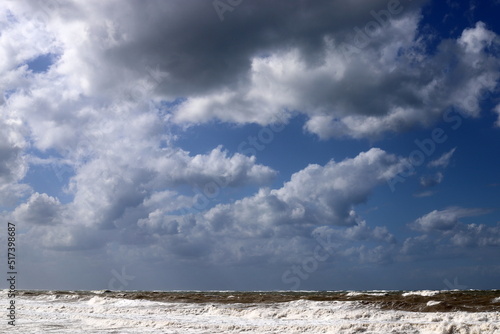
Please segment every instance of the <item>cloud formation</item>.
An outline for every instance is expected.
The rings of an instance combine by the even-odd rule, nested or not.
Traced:
[[[21,130],[22,121],[10,114],[4,113],[0,119],[0,203],[6,206],[10,206],[16,203],[17,199],[30,193],[31,189],[27,184],[22,183],[22,180],[25,176],[28,170],[28,165],[24,149],[28,146]]]
[[[500,127],[500,104],[498,104],[494,109],[494,111],[498,114],[498,118],[495,124],[498,127]]]
[[[96,1],[75,1],[57,5],[45,20],[37,23],[41,26],[21,32],[30,12],[40,13],[42,5],[29,1],[22,4],[8,4],[19,22],[14,31],[24,34],[24,40],[46,40],[43,49],[38,42],[31,47],[12,40],[17,49],[27,49],[8,66],[13,76],[17,65],[41,54],[57,54],[57,61],[46,76],[58,86],[72,87],[61,100],[60,94],[31,90],[38,105],[45,107],[57,106],[53,113],[64,113],[65,100],[72,99],[72,108],[84,95],[104,100],[109,97],[149,95],[158,100],[169,101],[184,100],[171,107],[172,121],[183,124],[198,124],[216,119],[228,122],[270,124],[281,113],[307,115],[305,129],[323,138],[348,136],[356,138],[380,136],[387,132],[400,132],[417,125],[430,125],[441,117],[446,108],[453,106],[470,115],[478,116],[481,93],[493,91],[499,78],[499,59],[487,50],[498,47],[498,37],[481,22],[466,30],[455,40],[442,40],[433,54],[429,55],[425,37],[419,31],[419,1],[363,1],[348,5],[339,1],[319,1],[307,6],[280,1],[264,6],[252,1],[242,5],[222,24],[215,15],[205,15],[213,10],[211,3],[197,2],[187,5],[178,1],[150,1],[146,7],[133,1],[123,5],[113,1],[103,4]],[[65,125],[46,123],[34,128],[35,135],[50,132],[60,141],[65,139]],[[38,145],[45,148],[57,143],[40,137]],[[18,75],[15,80],[18,87],[23,79]],[[304,18],[315,15],[314,23]],[[52,96],[51,102],[41,96]]]
[[[34,193],[29,199],[27,203],[22,204],[16,208],[13,214],[14,219],[23,223],[38,225],[53,225],[61,222],[57,220],[61,217],[58,217],[61,205],[58,199],[44,194]]]
[[[440,157],[439,158],[428,163],[428,167],[438,167],[445,168],[449,165],[451,158],[455,152],[456,151],[456,147],[454,148],[448,152],[445,153]]]
[[[466,224],[461,221],[462,218],[471,217],[476,217],[493,212],[489,209],[475,208],[464,208],[455,206],[446,208],[442,210],[434,210],[417,219],[409,225],[410,229],[424,233],[414,237],[407,238],[402,244],[398,258],[403,261],[434,258],[441,259],[462,257],[471,257],[477,254],[493,254],[497,251],[495,247],[500,246],[500,225],[477,224],[477,223]]]
[[[230,204],[220,204],[201,214],[181,217],[176,215],[168,214],[168,210],[156,211],[150,214],[147,219],[140,219],[138,226],[160,237],[170,252],[178,253],[179,249],[171,249],[170,245],[188,244],[197,249],[215,263],[219,261],[246,261],[264,256],[270,259],[281,256],[288,257],[286,249],[295,254],[309,249],[312,230],[318,226],[351,226],[345,232],[345,238],[393,241],[393,237],[383,228],[377,227],[372,231],[360,218],[354,210],[355,206],[366,201],[375,187],[394,175],[400,167],[401,162],[398,158],[379,149],[374,148],[353,158],[339,162],[331,161],[324,166],[311,165],[296,173],[281,188],[272,190],[263,188],[256,194]],[[289,249],[289,238],[301,240],[306,243],[300,246],[295,243],[296,250]]]
[[[425,188],[431,187],[441,183],[443,179],[443,174],[440,172],[437,173],[432,175],[427,175],[420,177],[420,185]]]
[[[95,164],[89,163],[73,179],[76,189],[74,200],[67,204],[62,204],[56,199],[45,194],[35,193],[25,204],[21,204],[12,214],[16,221],[33,226],[29,235],[42,241],[41,246],[51,249],[75,250],[84,247],[100,247],[116,243],[138,245],[147,244],[151,247],[161,247],[169,257],[205,259],[213,263],[231,263],[252,261],[263,256],[274,258],[287,257],[285,249],[290,251],[289,238],[301,240],[302,246],[292,252],[306,251],[310,247],[312,230],[318,226],[336,226],[349,228],[337,236],[350,240],[377,240],[381,242],[394,242],[394,237],[383,227],[370,228],[356,213],[355,206],[367,201],[372,190],[394,175],[400,167],[401,159],[376,148],[340,162],[331,161],[324,166],[311,165],[296,173],[280,189],[261,188],[258,193],[229,204],[219,204],[212,208],[205,207],[192,211],[195,198],[184,196],[173,190],[159,190],[152,185],[161,186],[161,178],[156,179],[138,170],[132,171],[124,169],[114,176],[110,175],[99,184],[89,173],[93,171],[98,175]],[[49,228],[54,224],[58,224],[57,228]]]
[[[490,212],[490,210],[480,209],[469,209],[457,207],[452,207],[441,210],[435,210],[419,218],[409,226],[416,230],[426,232],[451,230],[457,226],[460,218],[482,215]]]
[[[447,108],[453,106],[467,114],[477,116],[482,92],[494,90],[499,76],[499,60],[486,51],[498,43],[498,38],[481,23],[465,31],[458,40],[445,40],[439,45],[436,56],[429,56],[417,33],[419,16],[408,14],[384,28],[384,33],[374,36],[362,52],[351,54],[347,58],[339,48],[339,41],[333,36],[325,36],[322,61],[316,64],[309,64],[301,55],[301,50],[297,48],[278,52],[265,57],[254,57],[247,75],[249,82],[235,89],[221,89],[212,94],[189,98],[174,110],[174,120],[178,122],[202,122],[212,118],[233,122],[255,122],[261,124],[268,124],[272,116],[284,110],[292,110],[307,115],[306,129],[324,139],[332,137],[376,137],[388,132],[404,131],[416,125],[430,125],[439,119]],[[477,66],[477,58],[485,66]]]
[[[488,92],[494,92],[499,78],[498,36],[484,23],[476,22],[453,38],[431,41],[422,25],[421,1],[378,0],[293,2],[282,0],[244,2],[221,22],[210,1],[67,1],[4,1],[0,7],[0,104],[0,216],[23,225],[23,241],[41,257],[50,254],[103,254],[110,258],[143,260],[149,263],[241,264],[290,263],[315,248],[315,234],[325,239],[334,254],[330,261],[352,260],[358,263],[385,265],[410,254],[430,252],[442,247],[489,247],[498,246],[498,227],[462,223],[460,219],[484,214],[485,210],[454,207],[429,212],[409,225],[419,235],[400,241],[384,221],[370,222],[358,208],[369,201],[373,193],[405,167],[404,159],[378,148],[364,148],[342,159],[314,164],[290,172],[282,186],[268,188],[280,171],[264,164],[257,157],[235,153],[217,144],[196,155],[178,145],[186,127],[223,122],[233,125],[284,123],[297,116],[306,131],[324,140],[331,138],[376,138],[434,124],[450,108],[468,116],[480,116],[480,106]],[[444,174],[438,169],[431,175],[421,176],[420,183],[425,189],[441,183]],[[432,168],[446,168],[455,152],[455,147],[427,165]],[[35,183],[26,184],[42,167],[49,180],[47,190]]]

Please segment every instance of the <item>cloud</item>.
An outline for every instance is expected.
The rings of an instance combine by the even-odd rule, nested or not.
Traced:
[[[434,195],[435,192],[433,191],[422,191],[424,192],[419,192],[414,194],[413,196],[419,198],[425,197],[429,197],[433,195]]]
[[[475,208],[474,209],[470,209],[458,207],[451,207],[441,210],[435,210],[419,218],[412,223],[410,227],[415,230],[424,232],[443,231],[451,230],[458,226],[460,218],[483,215],[490,212],[491,210]]]
[[[45,13],[42,5],[30,1],[22,4],[8,3],[9,8],[17,20],[7,38],[14,40],[14,34],[24,34],[24,40],[46,40],[44,49],[39,42],[8,66],[14,76],[14,67],[41,54],[58,54],[57,60],[47,73],[35,75],[42,87],[31,87],[32,101],[59,117],[69,108],[91,96],[101,104],[111,98],[136,99],[146,95],[157,101],[181,101],[168,109],[173,122],[189,125],[218,119],[227,122],[269,124],[284,112],[290,117],[300,112],[308,117],[304,128],[322,138],[349,136],[356,138],[380,136],[387,132],[404,131],[416,125],[429,125],[438,119],[447,107],[454,106],[468,114],[477,115],[482,92],[493,90],[499,77],[499,59],[485,49],[498,44],[498,37],[482,23],[465,30],[457,40],[442,40],[433,56],[428,54],[424,36],[419,35],[419,2],[402,3],[396,14],[383,16],[388,10],[386,1],[363,1],[348,5],[340,2],[320,1],[308,5],[277,1],[271,6],[246,3],[230,14],[235,18],[220,22],[211,3],[199,2],[194,3],[151,1],[144,12],[142,4],[111,1],[105,4],[95,1],[74,1],[54,6],[44,20],[37,21],[40,29],[22,30],[32,13]],[[66,139],[71,125],[43,121],[31,111],[34,136],[40,137],[35,144],[46,149]],[[22,75],[17,74],[15,84],[22,87]],[[29,49],[29,43],[17,45],[17,49]],[[366,35],[370,24],[378,27]],[[314,14],[314,24],[306,18]]]
[[[262,191],[257,195],[237,202],[233,205],[216,207],[207,213],[207,217],[213,217],[217,211],[229,214],[232,221],[261,221],[267,224],[290,224],[306,222],[321,225],[352,225],[355,221],[355,215],[352,210],[354,205],[359,204],[367,200],[369,194],[375,186],[386,181],[396,173],[401,163],[395,156],[376,148],[366,151],[353,158],[339,162],[331,161],[324,166],[311,165],[292,175],[290,181],[286,182],[281,189]]]
[[[500,127],[500,104],[498,104],[494,109],[494,110],[498,115],[497,122],[496,120],[495,126]]]
[[[171,254],[182,256],[202,256],[207,261],[215,263],[248,263],[254,261],[281,261],[312,247],[311,233],[319,226],[335,226],[348,229],[343,232],[334,232],[339,239],[352,241],[369,240],[392,243],[395,239],[384,227],[370,228],[354,211],[355,206],[366,201],[374,188],[394,175],[400,167],[401,160],[376,147],[353,158],[338,162],[332,161],[323,166],[311,165],[292,175],[290,180],[278,189],[261,188],[256,194],[228,204],[219,204],[204,212],[180,215],[160,209],[139,221],[138,228],[158,236],[158,241]],[[299,244],[291,243],[290,238]],[[195,253],[187,252],[189,248]]]
[[[209,183],[214,183],[216,179],[225,186],[238,186],[246,184],[265,184],[271,181],[277,172],[266,166],[256,164],[256,160],[255,156],[248,157],[238,153],[234,154],[232,157],[228,157],[226,152],[219,146],[205,155],[201,154],[191,157],[186,152],[178,150],[172,155],[176,158],[169,161],[164,161],[158,168],[159,173],[168,169],[168,173],[164,177],[170,179],[172,183],[179,183],[179,182],[196,185],[201,188],[205,187]]]
[[[15,119],[0,119],[0,184],[4,184],[19,180],[23,178],[26,172],[27,168],[23,154],[23,150],[26,146],[26,144],[23,137],[16,131],[17,123]]]
[[[138,234],[130,240],[130,228],[136,226],[137,221],[149,217],[152,222],[156,210],[171,211],[190,208],[196,205],[199,196],[212,199],[230,187],[239,187],[250,184],[262,185],[271,180],[275,173],[272,169],[255,163],[255,157],[248,157],[238,154],[230,156],[219,147],[206,154],[191,156],[188,152],[177,149],[173,150],[165,150],[141,149],[141,144],[136,148],[125,146],[115,145],[114,152],[100,155],[80,166],[75,166],[75,175],[70,178],[67,193],[73,197],[69,203],[62,204],[55,198],[36,193],[25,203],[16,208],[13,215],[18,221],[44,225],[59,223],[65,226],[54,230],[42,230],[51,235],[49,244],[54,248],[70,249],[72,245],[77,248],[84,247],[81,237],[92,244],[101,245],[103,230],[120,232],[108,235],[109,242],[120,240],[124,242],[143,243],[149,240],[147,236]],[[199,194],[192,196],[181,195],[180,191],[187,186]],[[83,228],[88,229],[84,235],[78,232]],[[61,243],[55,236],[61,234]],[[209,206],[199,208],[206,210]],[[142,160],[142,164],[135,163]]]
[[[20,198],[30,193],[31,188],[27,185],[20,182],[25,176],[28,170],[28,164],[23,150],[28,146],[22,132],[22,121],[12,113],[6,111],[4,104],[0,108],[2,115],[0,119],[0,201],[4,206],[12,205]]]
[[[492,211],[485,209],[468,209],[457,207],[451,207],[440,211],[435,210],[418,219],[410,225],[411,229],[425,233],[421,235],[407,238],[402,244],[400,249],[395,250],[393,257],[399,261],[427,260],[431,259],[472,258],[476,256],[485,256],[488,252],[493,257],[500,243],[500,224],[498,223],[494,226],[483,224],[466,224],[459,221],[459,218],[483,215]]]
[[[316,241],[331,255],[338,261],[343,261],[348,260],[366,264],[370,263],[385,264],[393,261],[393,256],[397,247],[397,242],[395,236],[388,232],[386,227],[377,226],[374,228],[369,227],[365,220],[359,220],[356,224],[344,229],[339,229],[338,227],[324,226],[315,228],[312,234]]]
[[[441,183],[443,179],[443,174],[439,172],[437,173],[432,175],[428,175],[420,177],[420,185],[425,188],[431,187]]]
[[[268,124],[274,115],[282,111],[293,110],[309,116],[304,128],[322,138],[349,136],[356,138],[380,136],[387,132],[400,132],[417,125],[430,125],[441,117],[446,108],[453,106],[470,115],[478,115],[482,91],[493,91],[499,76],[499,60],[484,50],[497,41],[481,22],[475,27],[464,31],[462,36],[456,41],[448,40],[442,42],[435,56],[428,56],[417,35],[418,17],[409,15],[392,24],[359,53],[355,53],[346,58],[339,48],[338,39],[333,36],[324,40],[323,62],[310,65],[303,58],[300,48],[276,52],[266,57],[253,57],[251,67],[248,71],[249,82],[234,89],[222,89],[214,93],[189,98],[174,110],[174,120],[178,122],[203,122],[213,118],[231,122]],[[477,66],[476,57],[483,59],[486,66]],[[456,65],[450,66],[451,58],[456,58]]]
[[[27,202],[27,203],[22,204],[15,209],[13,213],[14,220],[19,222],[36,225],[53,225],[61,223],[60,218],[61,204],[58,199],[45,194],[33,193]]]
[[[483,50],[485,46],[491,46],[494,41],[497,37],[492,31],[487,30],[484,23],[478,23],[474,29],[466,29],[462,34],[459,40],[459,44],[465,47],[465,50],[470,54],[480,54]]]
[[[474,224],[462,225],[451,238],[451,242],[458,247],[496,247],[500,246],[500,224],[497,223],[497,226],[489,226],[482,224]]]
[[[20,41],[44,37],[27,56],[17,59],[17,63],[49,51],[43,50],[38,45],[57,46],[77,57],[72,60],[63,53],[61,61],[82,75],[82,79],[89,79],[100,85],[110,81],[124,84],[124,80],[144,76],[144,65],[158,66],[168,77],[158,89],[163,93],[178,96],[198,94],[223,87],[230,87],[238,83],[240,75],[245,73],[250,68],[252,55],[288,48],[291,43],[299,45],[305,55],[313,60],[316,50],[321,52],[323,36],[336,32],[345,35],[352,32],[353,27],[374,19],[369,10],[387,7],[386,1],[361,1],[356,4],[345,5],[340,2],[320,1],[308,5],[277,1],[271,6],[250,2],[244,5],[247,9],[236,11],[233,20],[227,20],[222,24],[211,2],[198,2],[187,4],[182,1],[177,0],[168,2],[151,1],[145,10],[143,5],[130,1],[125,4],[118,1],[111,1],[104,4],[97,1],[76,1],[41,4],[34,1],[6,5],[18,22],[34,28],[28,32],[19,29]],[[99,78],[96,72],[106,68],[110,76]],[[312,15],[316,17],[315,23],[303,18]],[[129,70],[115,71],[119,68]],[[415,8],[413,3],[408,9]]]
[[[456,150],[456,147],[454,148],[448,152],[445,153],[440,157],[439,158],[428,163],[428,167],[438,167],[445,168],[449,165],[451,158]]]
[[[265,188],[278,173],[255,158],[229,152],[219,145],[197,155],[177,146],[183,127],[218,120],[234,124],[287,122],[296,115],[305,115],[304,129],[324,139],[335,137],[364,138],[405,131],[417,125],[430,126],[451,106],[468,115],[478,116],[484,93],[493,90],[499,77],[499,58],[489,50],[498,46],[498,37],[481,22],[463,31],[459,38],[440,41],[432,53],[421,30],[420,1],[403,2],[402,11],[381,22],[373,15],[387,9],[387,0],[291,2],[279,0],[264,4],[258,1],[244,2],[221,22],[210,1],[187,2],[151,0],[147,4],[131,1],[29,1],[0,3],[0,82],[0,202],[13,208],[0,216],[23,224],[24,242],[48,255],[84,249],[89,255],[98,249],[111,258],[139,259],[141,263],[252,264],[292,262],[316,247],[313,234],[322,232],[331,239],[338,259],[353,259],[362,263],[389,263],[401,250],[394,235],[384,226],[374,226],[358,215],[357,206],[369,200],[372,192],[402,169],[402,159],[376,148],[344,160],[310,165],[292,175],[290,180],[277,189]],[[461,218],[480,214],[480,209],[451,208],[422,215],[411,226],[425,235],[405,240],[405,247],[436,249],[438,239],[447,241],[449,246],[497,246],[498,228],[460,222]],[[36,172],[40,167],[50,167],[60,181],[47,193],[23,183],[30,169]],[[249,186],[261,187],[256,193],[224,204],[230,189]],[[50,56],[51,65],[42,71],[33,71],[33,61]],[[428,166],[446,168],[455,148]],[[425,187],[442,181],[441,172],[421,181]],[[357,33],[369,27],[378,24],[369,37]],[[49,194],[64,192],[64,199]]]

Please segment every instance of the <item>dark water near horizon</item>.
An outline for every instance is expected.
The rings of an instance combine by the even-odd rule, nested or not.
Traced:
[[[108,290],[90,291],[58,291],[24,290],[18,292],[19,296],[28,297],[38,297],[51,296],[57,299],[65,299],[77,301],[85,301],[97,296],[113,299],[144,300],[157,302],[230,304],[234,303],[245,304],[260,304],[281,303],[301,300],[314,301],[352,301],[382,310],[394,310],[418,312],[455,312],[459,311],[472,312],[500,312],[500,290],[470,290],[436,291],[425,290],[417,291],[387,291],[383,290],[371,291],[112,291]]]

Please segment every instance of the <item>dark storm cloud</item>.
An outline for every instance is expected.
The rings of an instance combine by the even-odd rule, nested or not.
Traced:
[[[237,85],[241,78],[250,68],[252,57],[272,53],[282,49],[297,48],[302,51],[302,56],[310,62],[321,61],[324,49],[324,38],[333,34],[343,40],[355,34],[353,28],[371,20],[370,11],[383,9],[387,7],[388,0],[347,2],[343,1],[282,1],[248,1],[242,4],[232,12],[226,14],[226,19],[221,23],[211,1],[168,1],[130,2],[125,15],[122,8],[117,19],[120,25],[125,27],[130,41],[105,51],[112,61],[117,62],[127,68],[144,65],[158,65],[161,70],[170,73],[168,83],[162,87],[167,93],[181,96],[195,94],[226,86]]]
[[[429,125],[437,119],[446,107],[462,104],[464,94],[468,104],[460,107],[470,114],[477,114],[479,92],[492,90],[499,75],[499,60],[484,50],[498,42],[496,37],[482,22],[467,30],[456,40],[442,40],[434,55],[427,54],[426,36],[419,29],[419,11],[423,1],[317,1],[313,2],[265,1],[244,2],[226,13],[222,22],[211,1],[177,1],[84,2],[55,8],[48,29],[56,21],[60,26],[81,24],[82,36],[66,36],[64,31],[59,31],[67,45],[76,38],[83,37],[71,51],[79,55],[76,59],[67,51],[60,61],[80,80],[86,80],[88,93],[105,98],[118,95],[125,99],[123,92],[147,86],[154,93],[149,96],[162,100],[184,99],[170,109],[176,123],[195,124],[216,119],[231,122],[268,124],[281,112],[285,111],[284,122],[292,116],[291,111],[306,114],[308,118],[305,128],[323,138],[335,136],[372,137],[391,131],[405,131],[416,124]]]

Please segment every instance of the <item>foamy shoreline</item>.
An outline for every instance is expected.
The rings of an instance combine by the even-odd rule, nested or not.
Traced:
[[[137,292],[79,291],[70,292],[34,291],[31,295],[21,291],[17,300],[19,306],[17,324],[14,330],[6,322],[0,326],[0,333],[201,333],[367,333],[378,334],[397,333],[402,334],[429,333],[466,333],[471,334],[500,333],[500,311],[480,312],[419,312],[383,309],[372,304],[363,302],[363,298],[380,298],[379,294],[392,294],[396,292],[356,292],[358,300],[334,300],[320,301],[300,299],[301,294],[305,296],[317,296],[320,292],[194,292],[172,292],[181,297],[192,293],[210,296],[222,296],[233,301],[220,302],[206,301],[174,301],[170,302],[141,299],[135,299]],[[276,302],[236,302],[237,293],[245,295],[297,295],[298,299],[290,301]],[[406,298],[435,298],[442,293],[415,292],[411,292]],[[355,294],[352,292],[332,292],[332,294]],[[489,293],[497,294],[498,290],[491,292],[476,292],[480,294]],[[5,289],[1,299],[5,301]]]

